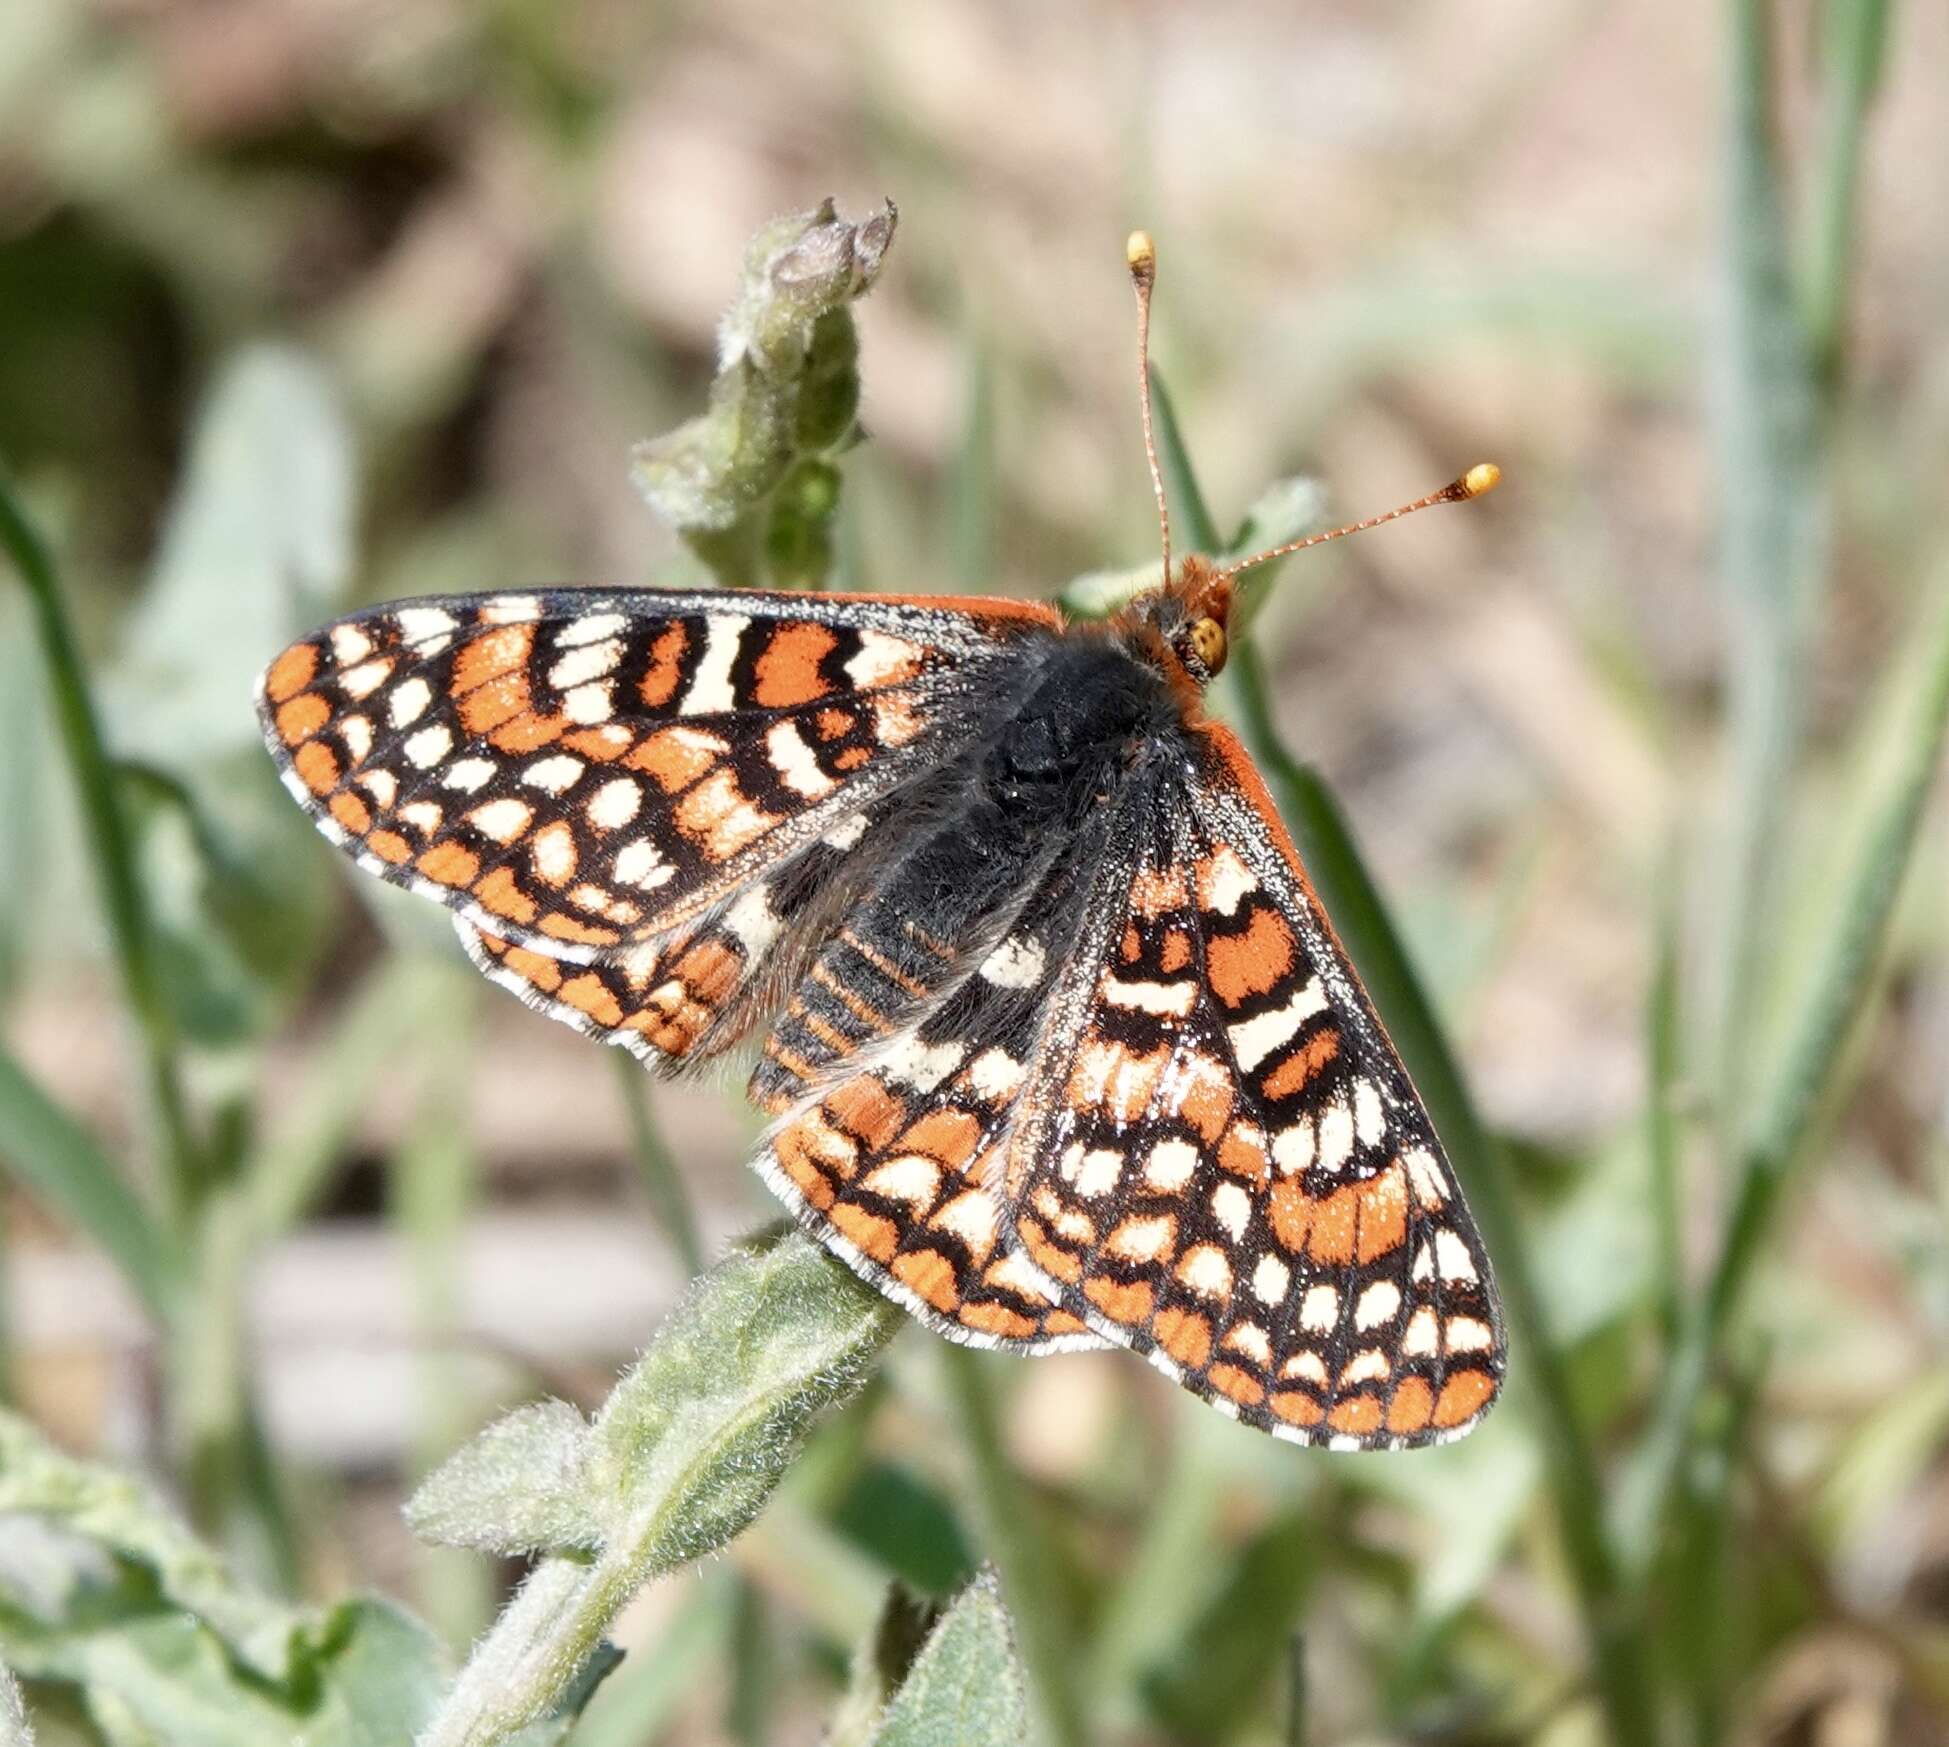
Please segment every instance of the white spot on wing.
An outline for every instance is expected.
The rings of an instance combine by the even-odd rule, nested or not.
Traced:
[[[1200,1153],[1196,1147],[1184,1139],[1174,1137],[1158,1142],[1152,1147],[1145,1166],[1145,1180],[1148,1186],[1162,1193],[1178,1192],[1190,1179],[1200,1163]]]
[[[1188,981],[1164,983],[1143,980],[1129,981],[1106,975],[1100,986],[1100,995],[1108,1003],[1131,1010],[1162,1016],[1184,1017],[1190,1013],[1196,997],[1196,986]]]
[[[845,663],[844,670],[857,686],[864,689],[910,675],[918,663],[920,651],[913,644],[878,631],[868,629],[860,631],[861,649]]]
[[[1268,1305],[1277,1305],[1284,1302],[1290,1283],[1290,1270],[1278,1256],[1268,1253],[1259,1258],[1252,1277],[1252,1289],[1255,1296]]]
[[[782,719],[773,725],[766,735],[767,751],[774,769],[785,786],[811,800],[822,799],[837,788],[838,783],[821,769],[811,748],[806,744],[795,723]]]
[[[554,754],[531,763],[522,773],[521,779],[524,784],[558,797],[578,780],[586,767],[581,761],[567,754]]]
[[[743,891],[724,913],[722,926],[738,940],[748,960],[754,960],[766,950],[777,937],[782,923],[769,904],[770,891],[760,883]]]
[[[442,724],[434,723],[408,737],[404,744],[404,751],[409,761],[418,769],[428,769],[440,762],[452,750],[453,738],[449,729]]]
[[[423,606],[397,608],[393,617],[403,640],[409,643],[420,643],[449,633],[456,628],[456,620],[444,609]]]
[[[890,1160],[874,1169],[863,1181],[862,1187],[868,1191],[892,1199],[907,1202],[921,1208],[931,1207],[940,1181],[940,1167],[933,1161],[919,1154],[906,1154]]]
[[[1235,1242],[1242,1238],[1250,1219],[1251,1209],[1250,1198],[1238,1183],[1227,1180],[1213,1188],[1210,1205],[1214,1216]]]
[[[511,843],[525,830],[532,816],[530,808],[518,799],[503,797],[483,804],[473,809],[466,817],[473,826],[491,839],[504,845]]]
[[[1209,1299],[1222,1300],[1230,1295],[1233,1282],[1232,1270],[1223,1251],[1214,1244],[1195,1245],[1185,1253],[1177,1268],[1178,1278],[1194,1291]]]
[[[443,773],[441,780],[442,786],[452,790],[473,793],[485,786],[495,775],[498,767],[492,760],[478,757],[458,760]]]
[[[340,624],[332,629],[330,636],[335,661],[342,667],[352,666],[364,660],[373,647],[370,637],[360,628],[350,624]]]
[[[1311,1117],[1303,1117],[1274,1136],[1270,1150],[1273,1160],[1283,1174],[1291,1176],[1304,1171],[1312,1164],[1316,1152],[1314,1123]]]
[[[419,717],[432,701],[432,691],[425,679],[416,675],[403,681],[393,689],[388,702],[389,718],[394,729],[403,728]]]
[[[1220,843],[1199,871],[1199,896],[1201,904],[1209,911],[1228,916],[1232,915],[1243,897],[1258,889],[1259,883],[1236,852],[1228,845]]]
[[[1226,1027],[1240,1069],[1249,1072],[1257,1068],[1272,1051],[1295,1035],[1306,1020],[1324,1009],[1328,1002],[1319,977],[1314,976],[1283,1006]]]
[[[1464,1243],[1452,1229],[1444,1227],[1435,1233],[1435,1255],[1436,1267],[1443,1281],[1470,1283],[1478,1280],[1477,1271]]]
[[[616,776],[597,790],[587,803],[588,816],[593,824],[605,831],[619,829],[634,819],[641,806],[642,790],[634,778]]]
[[[1344,1102],[1337,1100],[1323,1110],[1318,1119],[1318,1165],[1322,1170],[1336,1173],[1345,1168],[1352,1155],[1355,1128],[1353,1115]]]
[[[621,643],[614,639],[574,648],[555,662],[548,675],[549,685],[564,693],[607,674],[614,668],[621,655]]]
[[[341,690],[352,699],[362,700],[383,684],[393,671],[394,661],[389,657],[363,663],[340,673],[337,682]]]
[[[888,1054],[886,1066],[894,1076],[924,1092],[931,1092],[959,1067],[965,1053],[965,1045],[954,1041],[930,1046],[911,1032]]]
[[[613,681],[599,680],[579,685],[564,693],[562,701],[564,712],[571,721],[583,726],[591,726],[607,722],[613,713],[612,701]]]
[[[626,628],[625,617],[618,613],[592,613],[570,621],[561,627],[555,634],[554,641],[558,649],[567,650],[616,636]]]
[[[1000,1102],[1011,1096],[1021,1084],[1026,1072],[1024,1065],[998,1047],[991,1047],[980,1054],[968,1066],[967,1077],[970,1084],[981,1096],[993,1102]]]
[[[612,865],[613,876],[616,884],[646,891],[657,889],[675,876],[676,868],[665,861],[654,844],[648,838],[637,838],[624,845],[615,855]]]
[[[704,650],[677,712],[680,716],[729,712],[734,708],[734,694],[729,676],[744,634],[751,621],[745,615],[729,615],[708,619]]]
[[[1370,1284],[1363,1292],[1356,1306],[1355,1321],[1357,1329],[1364,1331],[1390,1321],[1400,1309],[1401,1295],[1397,1286],[1391,1281],[1381,1280]]]
[[[1331,1285],[1319,1284],[1308,1289],[1302,1302],[1300,1319],[1302,1327],[1318,1333],[1330,1333],[1337,1327],[1339,1316],[1339,1293]]]

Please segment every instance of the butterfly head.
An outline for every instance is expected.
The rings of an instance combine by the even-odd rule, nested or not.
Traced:
[[[1313,535],[1221,565],[1194,553],[1173,566],[1168,503],[1155,441],[1152,386],[1148,347],[1151,300],[1157,265],[1155,245],[1147,232],[1135,231],[1127,240],[1126,260],[1137,298],[1140,402],[1146,456],[1159,516],[1163,576],[1159,588],[1133,601],[1122,618],[1155,657],[1163,658],[1175,681],[1179,670],[1200,689],[1222,670],[1229,652],[1229,621],[1237,577],[1249,568],[1388,522],[1429,507],[1484,495],[1500,482],[1500,469],[1492,462],[1479,463],[1441,489],[1379,515]]]

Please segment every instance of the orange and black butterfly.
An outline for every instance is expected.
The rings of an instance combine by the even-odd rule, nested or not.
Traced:
[[[261,679],[262,725],[287,785],[323,831],[368,870],[447,905],[473,962],[531,1005],[662,1069],[696,1063],[763,1036],[750,1094],[773,1118],[755,1165],[808,1231],[862,1276],[949,1339],[1026,1354],[1121,1344],[1233,1418],[1300,1442],[1350,1449],[1428,1445],[1469,1430],[1498,1393],[1506,1348],[1488,1261],[1441,1146],[1242,744],[1201,705],[1222,662],[1237,570],[1169,560],[1161,583],[1105,623],[1071,624],[1053,606],[1011,600],[712,591],[545,591],[420,600],[349,616],[282,652]],[[1140,234],[1131,256],[1145,329],[1153,256]],[[1484,467],[1423,503],[1472,496],[1495,481]]]

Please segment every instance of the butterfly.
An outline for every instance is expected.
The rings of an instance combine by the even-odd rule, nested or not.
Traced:
[[[1487,1258],[1443,1149],[1243,744],[1202,705],[1223,660],[1238,573],[1195,556],[1173,565],[1151,422],[1147,341],[1154,249],[1133,236],[1145,436],[1166,541],[1161,582],[1103,623],[1070,623],[1053,605],[1009,599],[736,591],[539,590],[408,601],[344,617],[278,654],[259,682],[260,720],[286,785],[322,832],[370,872],[446,905],[472,962],[531,1006],[664,1070],[693,1066],[762,1036],[749,1094],[771,1119],[754,1165],[813,1237],[948,1339],[1023,1354],[1127,1346],[1230,1417],[1296,1442],[1362,1450],[1445,1442],[1475,1426],[1500,1389],[1506,1342]],[[1475,495],[1495,482],[1486,465],[1404,510]]]

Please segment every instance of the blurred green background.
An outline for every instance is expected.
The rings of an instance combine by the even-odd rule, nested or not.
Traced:
[[[466,1645],[511,1573],[414,1544],[397,1509],[412,1481],[499,1406],[549,1391],[591,1404],[668,1310],[700,1253],[768,1216],[737,1081],[659,1084],[474,978],[439,915],[342,870],[278,790],[248,706],[251,676],[292,633],[363,600],[541,582],[675,582],[696,565],[632,491],[627,448],[699,409],[746,237],[779,211],[899,201],[900,235],[859,317],[867,444],[847,458],[838,569],[849,587],[1055,594],[1078,572],[1145,561],[1155,538],[1136,418],[1124,232],[1146,225],[1162,254],[1154,347],[1215,518],[1228,528],[1274,476],[1316,474],[1350,518],[1496,459],[1501,493],[1289,564],[1254,628],[1279,737],[1337,796],[1461,1064],[1514,1217],[1545,1342],[1520,1327],[1506,1405],[1462,1446],[1360,1459],[1296,1450],[1223,1422],[1123,1355],[981,1367],[1009,1465],[998,1492],[941,1345],[915,1329],[722,1563],[646,1590],[617,1633],[631,1656],[584,1726],[599,1743],[814,1740],[890,1574],[939,1594],[996,1551],[995,1499],[1015,1500],[1041,1604],[1010,1600],[1094,1738],[1123,1742],[1732,1740],[1849,1746],[1949,1740],[1949,833],[1939,803],[1949,590],[1949,10],[1855,0],[1319,6],[579,0],[7,0],[0,26],[0,467],[49,541],[118,777],[151,950],[119,948],[29,592],[0,584],[0,1392],[67,1445],[149,1473],[264,1582],[312,1597],[379,1588]]]

